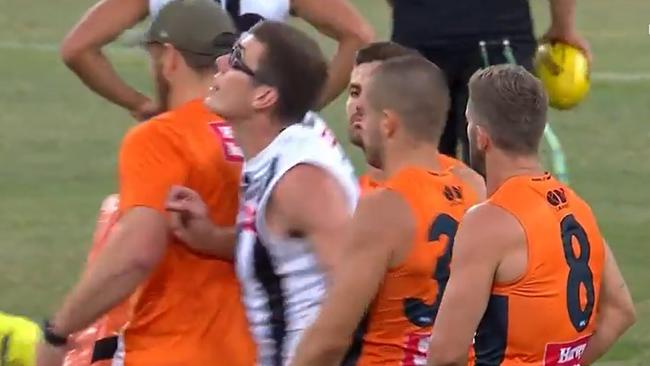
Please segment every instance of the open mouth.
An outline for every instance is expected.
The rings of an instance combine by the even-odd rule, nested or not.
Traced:
[[[362,127],[361,121],[361,117],[359,116],[353,116],[349,121],[350,126],[354,129],[361,129]]]

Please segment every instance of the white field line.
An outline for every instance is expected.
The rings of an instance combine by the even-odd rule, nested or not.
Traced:
[[[603,71],[591,73],[591,80],[601,82],[623,83],[650,82],[650,72],[618,72]],[[25,50],[41,52],[58,52],[59,48],[59,45],[55,43],[28,43],[5,41],[0,41],[0,50]],[[112,46],[108,48],[110,53],[125,54],[135,54],[141,51],[136,47]]]

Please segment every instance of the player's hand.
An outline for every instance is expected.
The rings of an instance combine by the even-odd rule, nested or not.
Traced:
[[[139,122],[147,120],[160,113],[161,112],[160,107],[157,103],[147,97],[143,102],[139,104],[136,108],[130,111],[130,114]]]
[[[562,42],[582,50],[585,54],[590,64],[592,63],[593,59],[590,43],[574,29],[564,29],[557,27],[552,26],[542,37],[542,42]]]
[[[61,346],[55,347],[46,343],[42,341],[38,343],[36,350],[36,366],[62,366],[68,347]]]
[[[198,193],[189,188],[180,186],[173,186],[170,191],[166,203],[166,209],[170,214],[170,223],[173,234],[191,247],[201,247],[201,243],[210,236],[210,232],[215,228],[208,216],[208,209]]]

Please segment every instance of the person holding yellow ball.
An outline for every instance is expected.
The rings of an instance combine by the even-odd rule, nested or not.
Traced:
[[[392,10],[392,41],[417,50],[445,71],[452,101],[445,128],[439,147],[441,153],[455,157],[459,155],[467,163],[469,156],[465,111],[468,96],[467,85],[471,75],[480,68],[490,65],[516,62],[532,72],[538,44],[567,44],[582,51],[589,63],[592,57],[589,43],[576,29],[576,0],[548,0],[550,16],[550,25],[538,42],[535,36],[529,0],[500,0],[496,1],[474,0],[451,1],[433,0],[423,1],[387,0]]]

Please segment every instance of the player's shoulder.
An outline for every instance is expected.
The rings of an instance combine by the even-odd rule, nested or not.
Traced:
[[[500,241],[504,244],[520,241],[525,235],[525,231],[523,226],[516,216],[504,208],[489,201],[485,201],[474,206],[468,209],[461,221],[461,226],[467,231],[471,231],[488,239],[492,239],[496,241]]]
[[[410,232],[415,229],[416,221],[416,217],[414,210],[409,201],[401,192],[390,188],[381,186],[361,196],[357,206],[355,215],[366,217],[370,224],[383,227],[390,227],[403,232]]]
[[[302,220],[307,216],[328,215],[324,212],[333,208],[349,211],[350,202],[348,193],[332,175],[317,165],[301,163],[293,166],[279,177],[272,189],[270,199],[273,204],[274,209],[287,215],[298,217]],[[318,219],[312,217],[306,219]]]
[[[131,127],[127,132],[124,138],[124,142],[129,142],[133,141],[142,142],[149,139],[156,138],[162,138],[173,134],[174,129],[168,118],[163,115],[160,115],[139,123]]]
[[[121,151],[128,154],[132,152],[136,154],[142,153],[146,151],[153,152],[157,150],[162,151],[172,149],[182,151],[185,139],[183,132],[176,127],[169,118],[168,114],[165,113],[135,125],[129,129],[122,140]]]

